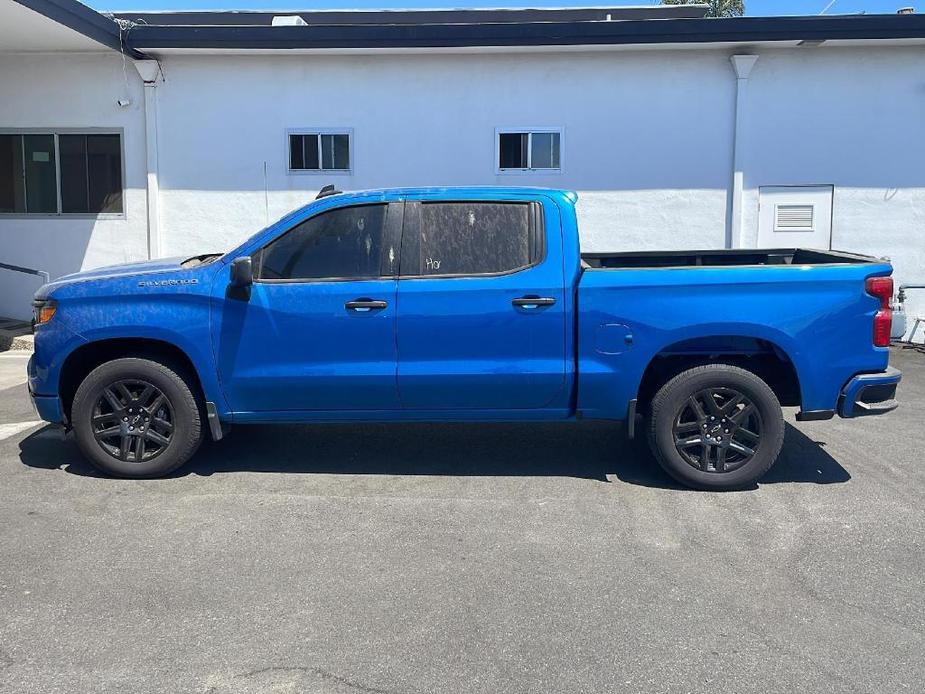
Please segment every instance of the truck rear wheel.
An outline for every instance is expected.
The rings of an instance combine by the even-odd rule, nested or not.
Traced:
[[[77,442],[84,455],[95,467],[106,473],[121,477],[142,478],[166,475],[184,464],[195,452],[201,442],[202,434],[200,411],[189,384],[172,367],[160,362],[141,358],[121,358],[103,364],[90,372],[77,389],[71,410],[71,419]]]
[[[762,477],[776,460],[783,444],[784,424],[780,403],[768,385],[753,373],[732,365],[716,363],[692,368],[677,375],[662,386],[653,398],[648,431],[649,443],[656,460],[669,475],[686,486],[707,490],[734,490],[751,486]]]

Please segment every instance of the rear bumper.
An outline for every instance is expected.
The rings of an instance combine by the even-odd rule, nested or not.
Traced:
[[[846,418],[884,414],[897,408],[898,404],[895,398],[897,386],[902,378],[901,371],[889,366],[884,372],[864,374],[860,374],[852,378],[842,391],[838,404],[838,413],[841,417]]]

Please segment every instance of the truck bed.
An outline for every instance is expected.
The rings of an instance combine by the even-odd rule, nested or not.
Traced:
[[[581,253],[582,267],[587,269],[664,268],[669,267],[714,266],[807,265],[850,264],[867,264],[879,261],[875,257],[836,251],[826,251],[810,249],[730,249],[724,250],[672,251]]]

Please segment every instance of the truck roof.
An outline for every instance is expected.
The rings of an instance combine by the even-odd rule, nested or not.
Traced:
[[[483,186],[442,186],[402,187],[358,190],[354,191],[341,191],[337,194],[364,197],[394,196],[409,195],[433,195],[437,197],[470,196],[481,197],[530,194],[540,192],[564,197],[573,202],[577,201],[579,195],[574,191],[533,186]]]

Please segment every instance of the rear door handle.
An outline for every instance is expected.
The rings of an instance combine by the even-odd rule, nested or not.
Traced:
[[[526,296],[513,299],[512,303],[515,307],[528,308],[536,308],[542,306],[550,306],[556,304],[556,299],[552,297],[546,297]]]
[[[367,312],[373,310],[378,310],[385,309],[388,305],[386,301],[380,300],[375,300],[364,298],[348,301],[344,304],[346,309],[358,312]]]

